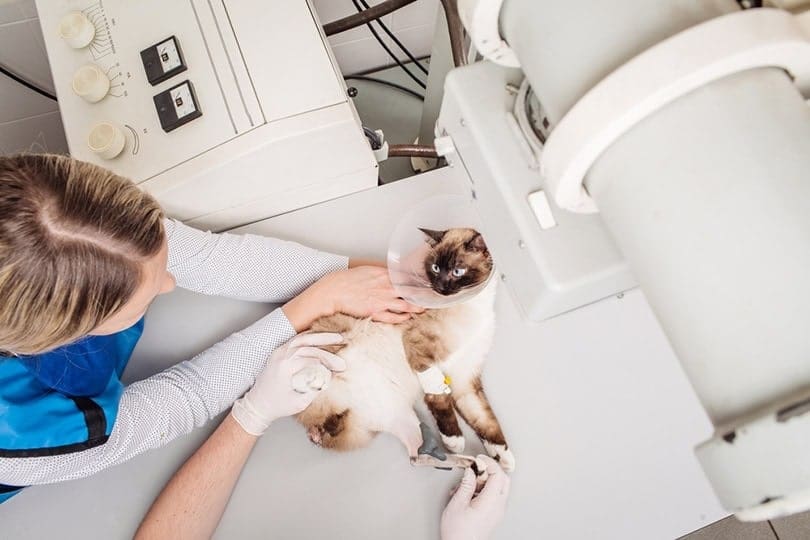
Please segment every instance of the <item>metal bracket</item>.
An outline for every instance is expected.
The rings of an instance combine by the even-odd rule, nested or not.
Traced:
[[[507,67],[519,67],[520,63],[517,57],[501,35],[499,22],[500,14],[504,0],[458,0],[458,9],[465,27],[469,33],[473,44],[483,57],[497,64]]]

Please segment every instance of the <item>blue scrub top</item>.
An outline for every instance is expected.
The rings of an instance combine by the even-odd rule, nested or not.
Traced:
[[[106,443],[117,415],[119,401],[124,388],[120,378],[143,331],[144,318],[124,331],[107,336],[87,336],[77,341],[41,355],[22,357],[0,357],[0,458],[12,458],[52,456],[85,450]],[[11,486],[0,484],[0,504],[17,493],[26,486]]]

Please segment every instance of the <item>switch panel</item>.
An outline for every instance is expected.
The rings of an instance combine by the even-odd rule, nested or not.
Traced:
[[[190,81],[186,80],[178,85],[171,88],[153,97],[157,111],[161,126],[165,132],[169,132],[203,115],[198,104]]]
[[[153,86],[165,81],[174,76],[187,70],[179,44],[175,36],[171,37],[140,52],[140,54],[149,83]]]

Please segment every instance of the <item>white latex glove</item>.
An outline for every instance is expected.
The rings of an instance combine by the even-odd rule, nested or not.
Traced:
[[[300,334],[274,351],[263,371],[257,376],[254,386],[241,398],[235,402],[231,411],[232,416],[246,432],[256,436],[262,435],[272,422],[280,418],[301,412],[314,400],[320,390],[326,387],[333,371],[343,371],[347,366],[342,358],[316,347],[343,343],[341,334],[327,333]]]
[[[470,469],[466,469],[460,485],[444,510],[441,521],[441,540],[488,540],[492,533],[503,517],[510,486],[510,480],[496,461],[487,456],[479,455],[477,459],[485,462],[488,478],[484,487],[480,493],[474,496],[476,485],[475,473]]]

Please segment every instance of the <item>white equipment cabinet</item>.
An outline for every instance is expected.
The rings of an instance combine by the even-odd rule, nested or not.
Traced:
[[[159,199],[170,215],[195,226],[222,230],[376,186],[377,165],[310,3],[300,0],[192,0],[176,1],[154,0],[36,0],[71,155],[101,165],[134,180]]]

